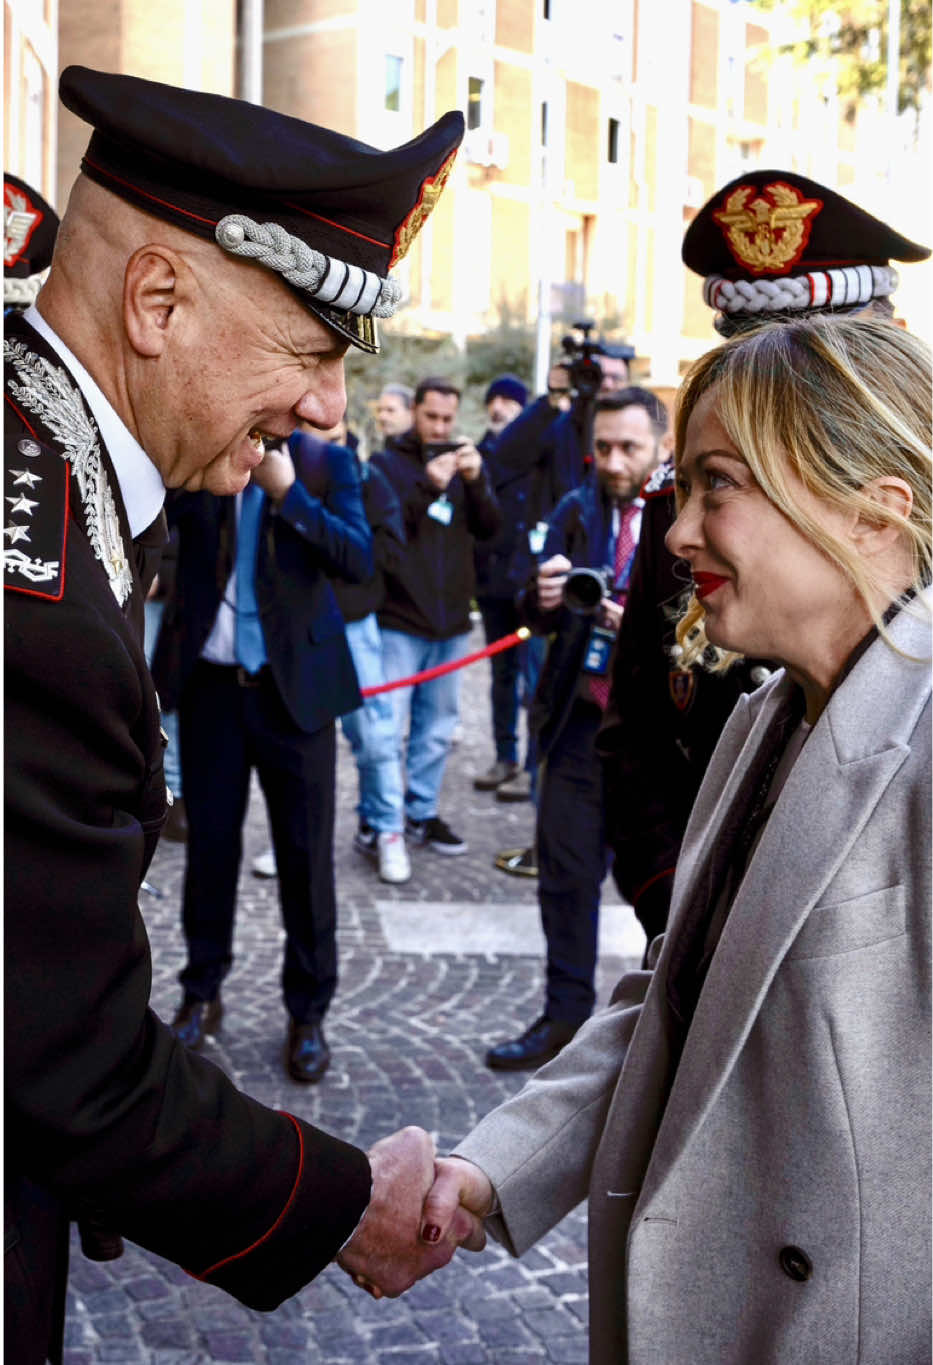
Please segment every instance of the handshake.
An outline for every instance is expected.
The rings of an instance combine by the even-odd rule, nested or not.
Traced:
[[[424,1130],[410,1126],[375,1144],[369,1153],[372,1175],[371,1200],[355,1232],[336,1257],[339,1265],[374,1298],[397,1297],[425,1276],[447,1264],[459,1245],[476,1252],[482,1250],[486,1241],[483,1219],[493,1208],[494,1194],[488,1178],[473,1163],[455,1158],[436,1158],[431,1137]]]

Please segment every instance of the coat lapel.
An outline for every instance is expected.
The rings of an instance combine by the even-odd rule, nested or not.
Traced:
[[[930,597],[926,594],[910,611],[902,611],[889,628],[896,645],[918,663],[894,652],[884,639],[876,640],[830,700],[789,776],[733,902],[689,1030],[643,1186],[642,1198],[655,1195],[717,1098],[754,1023],[775,973],[805,920],[848,855],[884,791],[908,755],[908,741],[930,693]],[[698,839],[715,842],[741,783],[738,771],[764,742],[775,712],[784,704],[790,681],[778,679],[743,747],[733,773],[710,818],[695,831]],[[674,915],[669,933],[675,934],[684,915]],[[700,862],[702,888],[708,863]],[[692,855],[697,856],[697,838],[692,839]]]

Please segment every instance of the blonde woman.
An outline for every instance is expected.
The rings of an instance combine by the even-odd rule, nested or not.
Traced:
[[[483,1120],[440,1169],[421,1232],[428,1242],[444,1231],[456,1198],[488,1217],[491,1232],[518,1256],[585,1197],[590,1219],[590,1358],[594,1365],[758,1365],[815,1362],[913,1365],[929,1359],[930,805],[930,360],[924,345],[886,321],[815,320],[771,326],[728,343],[696,364],[684,382],[676,428],[680,512],[668,543],[690,566],[695,586],[683,638],[695,657],[756,653],[784,665],[763,687],[738,701],[697,798],[678,865],[670,924],[654,970],[623,977],[612,1000],[522,1092]]]

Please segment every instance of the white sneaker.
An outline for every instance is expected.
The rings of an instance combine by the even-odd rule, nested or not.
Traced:
[[[258,877],[273,878],[277,877],[277,866],[274,851],[270,848],[253,859],[251,866],[253,874]]]
[[[377,843],[379,874],[381,880],[388,883],[403,883],[409,881],[411,874],[411,866],[404,835],[398,832],[383,832],[378,834]]]

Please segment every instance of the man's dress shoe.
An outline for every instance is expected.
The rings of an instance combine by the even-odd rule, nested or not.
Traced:
[[[552,1059],[574,1036],[581,1024],[563,1020],[554,1020],[543,1015],[518,1037],[495,1046],[488,1050],[485,1060],[487,1066],[493,1069],[512,1070],[535,1068]]]
[[[293,1021],[290,1025],[286,1049],[286,1070],[292,1079],[305,1083],[314,1083],[322,1078],[330,1063],[330,1052],[319,1021],[299,1025]]]
[[[171,1024],[172,1033],[190,1050],[199,1050],[203,1045],[206,1035],[216,1033],[221,1021],[223,1008],[219,994],[213,1001],[205,1001],[190,997],[184,999]]]

